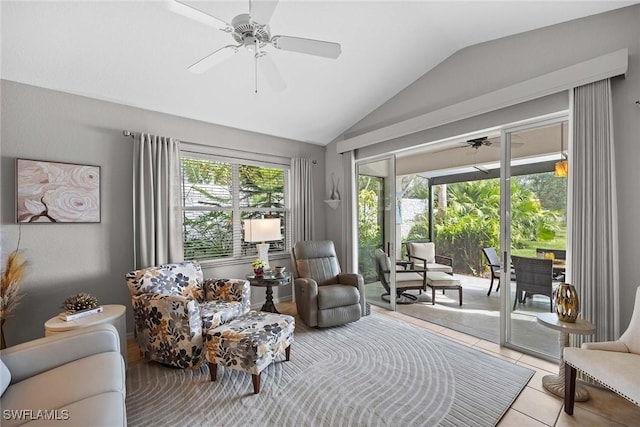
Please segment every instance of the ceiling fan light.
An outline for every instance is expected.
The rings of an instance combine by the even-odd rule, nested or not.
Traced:
[[[567,160],[563,160],[555,163],[555,167],[554,176],[557,177],[567,177],[568,173],[568,162]]]
[[[554,174],[555,177],[567,177],[568,173],[568,162],[567,157],[564,153],[564,137],[563,128],[560,124],[560,142],[561,148],[560,150],[561,160],[555,163]]]
[[[244,40],[244,45],[248,52],[249,51],[253,55],[256,51],[256,40],[254,37],[250,36],[246,36]]]

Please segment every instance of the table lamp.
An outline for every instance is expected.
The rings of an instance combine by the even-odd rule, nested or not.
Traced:
[[[267,264],[267,270],[269,267],[268,256],[269,244],[265,241],[272,241],[281,240],[282,236],[280,232],[280,218],[262,218],[258,219],[250,219],[244,220],[244,240],[247,242],[262,242],[255,245],[258,252],[258,257]]]

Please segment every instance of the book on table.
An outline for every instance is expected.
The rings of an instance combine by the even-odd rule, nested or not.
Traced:
[[[66,312],[60,313],[58,317],[63,320],[67,321],[71,321],[94,315],[103,312],[103,306],[99,306],[92,309],[88,309],[74,312]]]

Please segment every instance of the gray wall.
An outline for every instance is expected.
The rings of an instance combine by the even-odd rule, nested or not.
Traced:
[[[344,240],[343,225],[347,222],[343,222],[347,200],[346,199],[345,184],[342,155],[338,154],[336,148],[336,142],[333,142],[326,146],[325,159],[327,167],[326,172],[326,200],[331,193],[331,175],[334,174],[334,178],[338,183],[338,190],[342,198],[341,202],[335,210],[325,204],[325,214],[326,238],[334,241],[338,258],[343,269],[347,267],[346,256],[343,246],[346,242]]]
[[[1,196],[2,250],[4,255],[15,248],[20,228],[21,232],[20,247],[29,263],[28,275],[22,286],[24,297],[14,317],[9,319],[5,326],[9,345],[44,336],[43,322],[59,312],[64,298],[78,292],[88,292],[95,295],[102,304],[117,303],[128,306],[128,330],[132,330],[130,300],[123,276],[133,268],[132,231],[132,140],[121,135],[123,130],[141,131],[214,146],[287,157],[307,157],[319,161],[314,170],[317,218],[316,235],[322,238],[326,234],[323,220],[325,184],[324,147],[224,127],[3,80],[1,88]],[[101,166],[102,221],[98,224],[29,224],[18,226],[15,222],[15,158],[26,158],[97,165]],[[236,264],[204,269],[205,277],[243,277],[250,269],[248,264]],[[258,304],[264,300],[264,289],[252,289],[252,304]],[[292,290],[288,286],[275,290],[277,299],[289,299]],[[277,262],[289,265],[288,256]]]
[[[635,290],[640,283],[640,229],[637,224],[640,201],[638,186],[640,179],[640,108],[633,103],[640,97],[640,4],[629,7],[469,47],[456,53],[345,132],[344,138],[351,137],[444,107],[558,69],[624,48],[629,48],[629,68],[625,79],[616,78],[613,84],[613,106],[618,204],[621,302],[621,326],[627,326],[632,312]],[[425,135],[454,136],[468,131],[467,127],[473,118],[448,125],[436,131],[425,131]],[[505,120],[501,124],[509,123],[509,112],[520,107],[516,106],[490,115],[493,121]],[[383,143],[361,150],[372,154],[384,152],[386,147],[395,148],[395,143]],[[335,166],[328,164],[328,172]],[[335,145],[327,148],[335,150]]]

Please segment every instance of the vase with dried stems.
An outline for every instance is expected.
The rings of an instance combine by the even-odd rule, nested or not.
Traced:
[[[4,326],[6,319],[12,315],[22,296],[20,289],[21,282],[25,275],[27,262],[21,259],[20,252],[16,249],[10,253],[7,259],[5,267],[0,277],[1,282],[0,307],[0,334],[1,338],[0,347],[2,349],[6,348]]]

